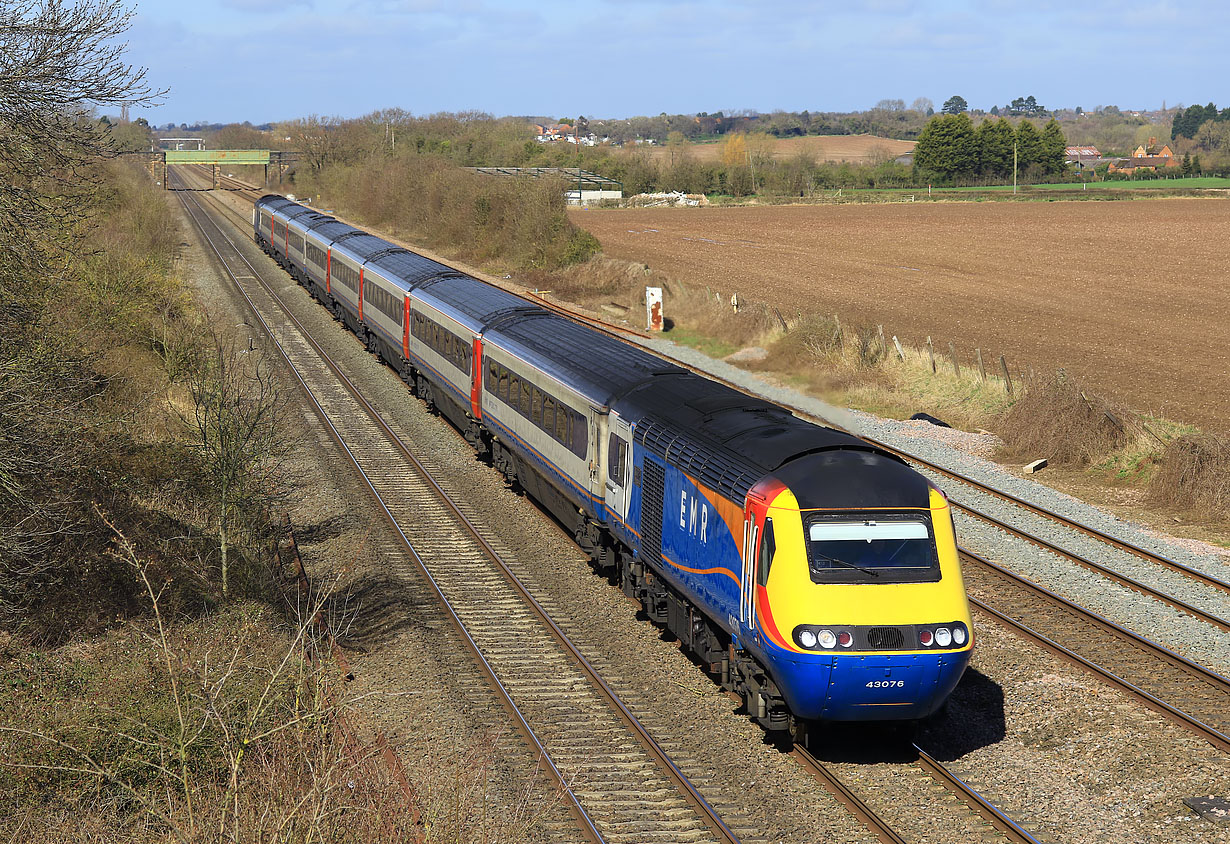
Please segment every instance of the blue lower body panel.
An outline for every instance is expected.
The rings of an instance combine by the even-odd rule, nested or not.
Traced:
[[[959,682],[971,657],[971,650],[960,652],[862,655],[856,654],[801,656],[778,651],[771,662],[776,681],[792,711],[802,719],[848,721],[911,720],[926,717],[939,708]]]

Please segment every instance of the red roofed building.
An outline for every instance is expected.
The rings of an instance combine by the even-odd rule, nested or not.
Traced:
[[[1108,170],[1113,173],[1118,172],[1130,174],[1139,169],[1155,170],[1178,167],[1180,163],[1167,144],[1158,148],[1156,138],[1150,138],[1148,146],[1142,145],[1135,150],[1130,158],[1110,162]]]

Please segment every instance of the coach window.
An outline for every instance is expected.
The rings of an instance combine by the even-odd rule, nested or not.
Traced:
[[[571,410],[565,406],[561,405],[558,410],[556,418],[555,433],[555,439],[567,448],[571,449],[571,441],[570,436],[571,428],[570,424],[571,414]]]
[[[766,587],[770,569],[775,553],[775,542],[772,518],[766,518],[762,534],[758,564],[757,579],[759,585]]]
[[[509,390],[510,374],[508,370],[501,365],[497,393],[498,398],[504,403],[508,404]]]
[[[554,439],[555,425],[556,403],[552,397],[544,395],[543,404],[543,415],[540,427],[550,436]]]
[[[582,458],[586,456],[588,443],[588,425],[586,417],[579,413],[572,412],[571,437],[569,445],[570,450],[577,456]]]
[[[531,386],[523,380],[521,386],[518,408],[521,415],[527,418],[530,416],[531,390]]]
[[[542,411],[543,397],[541,392],[538,388],[534,388],[531,395],[531,420],[536,427],[542,427]]]
[[[627,445],[626,441],[612,432],[609,437],[608,456],[608,476],[612,482],[619,486],[624,486],[625,480],[624,470]]]

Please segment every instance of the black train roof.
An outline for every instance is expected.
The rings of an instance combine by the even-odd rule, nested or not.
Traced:
[[[330,244],[342,235],[360,230],[330,217],[323,220],[312,221],[305,226],[308,231]]]
[[[331,248],[357,258],[359,263],[365,263],[368,257],[392,248],[392,244],[374,235],[369,234],[358,229],[353,230],[361,234],[345,234],[333,240]]]
[[[644,384],[614,405],[617,412],[636,421],[636,435],[643,445],[706,486],[740,502],[756,482],[770,473],[789,486],[803,508],[928,506],[926,481],[894,457],[848,434],[802,420],[779,406],[744,394],[722,384],[691,373]]]
[[[385,273],[390,274],[407,283],[411,288],[429,279],[449,275],[462,275],[453,268],[408,250],[398,247],[392,247],[387,253],[373,258],[371,263]]]
[[[450,274],[442,277],[437,276],[423,282],[416,295],[450,307],[455,311],[477,322],[476,328],[482,328],[507,315],[518,313],[529,314],[543,312],[543,309],[501,288],[491,285],[469,276],[459,274],[445,266]]]
[[[259,199],[256,204],[259,207],[266,207],[275,211],[280,211],[291,205],[301,207],[306,207],[299,204],[282,196],[274,194],[266,194]]]
[[[681,368],[629,344],[600,333],[579,323],[538,307],[534,311],[513,314],[501,321],[497,320],[484,335],[584,394],[598,406],[607,406],[616,398],[646,381],[674,377],[685,372]]]

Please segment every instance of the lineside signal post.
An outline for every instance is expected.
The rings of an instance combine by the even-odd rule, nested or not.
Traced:
[[[663,329],[662,294],[662,287],[647,287],[645,296],[647,316],[647,330],[660,333]]]

